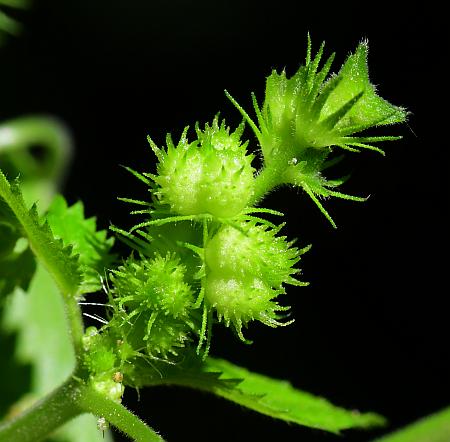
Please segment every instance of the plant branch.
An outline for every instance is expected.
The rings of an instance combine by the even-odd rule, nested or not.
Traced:
[[[51,275],[62,294],[66,312],[70,326],[72,340],[76,354],[80,355],[83,330],[81,313],[75,297],[81,279],[78,269],[78,263],[76,258],[70,256],[70,252],[62,248],[62,243],[58,243],[48,227],[40,224],[39,216],[36,211],[28,209],[16,185],[10,185],[4,174],[0,171],[0,196],[10,208],[28,240],[34,254]]]
[[[255,179],[255,189],[250,205],[256,204],[261,200],[272,190],[276,187],[281,184],[280,179],[280,175],[278,168],[271,166],[266,165],[258,174]]]
[[[80,407],[85,411],[100,417],[104,417],[106,421],[133,439],[140,442],[163,442],[163,438],[136,416],[122,405],[102,395],[91,388],[86,387],[81,395],[78,402]]]
[[[0,440],[3,442],[34,442],[45,439],[50,433],[65,423],[83,412],[78,405],[78,398],[80,394],[79,382],[71,379],[65,383],[17,417],[0,425]]]
[[[36,442],[45,439],[55,430],[70,420],[79,415],[87,412],[106,419],[106,421],[133,439],[142,442],[164,442],[161,437],[136,416],[122,405],[102,395],[89,386],[84,385],[80,379],[74,376],[62,385],[17,417],[0,425],[0,441],[5,442]]]

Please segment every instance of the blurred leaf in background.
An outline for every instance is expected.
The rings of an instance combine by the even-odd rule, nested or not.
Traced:
[[[0,45],[2,44],[6,35],[17,35],[21,31],[22,27],[21,23],[15,17],[17,9],[22,9],[26,8],[29,4],[29,0],[0,0]]]

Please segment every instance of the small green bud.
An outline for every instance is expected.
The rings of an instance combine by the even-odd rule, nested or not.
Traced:
[[[217,116],[211,126],[207,125],[203,131],[196,127],[198,139],[190,144],[187,140],[185,130],[176,148],[169,137],[167,151],[162,151],[151,142],[152,147],[160,160],[157,169],[158,175],[153,178],[159,187],[156,193],[161,203],[169,205],[172,212],[181,215],[195,215],[207,213],[217,217],[227,218],[232,217],[242,212],[248,204],[253,194],[254,170],[251,164],[253,156],[247,154],[246,147],[248,143],[241,144],[240,138],[243,130],[243,124],[231,135],[224,122],[219,126]]]
[[[116,353],[112,344],[109,334],[105,333],[98,333],[95,327],[89,327],[86,331],[83,338],[83,344],[86,351],[84,362],[91,374],[95,377],[104,373],[113,370],[116,365],[117,361]]]
[[[91,383],[94,389],[103,395],[116,402],[120,403],[124,392],[124,388],[123,384],[119,382],[115,382],[112,378],[109,379],[95,380]]]
[[[83,346],[83,347],[85,351],[89,351],[91,348],[96,339],[95,337],[98,335],[98,331],[96,327],[94,326],[90,326],[88,327],[87,327],[84,334],[82,338]]]

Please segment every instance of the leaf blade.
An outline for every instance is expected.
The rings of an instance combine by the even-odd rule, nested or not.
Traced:
[[[82,275],[82,281],[77,293],[82,294],[93,292],[101,289],[101,281],[100,277],[108,266],[114,261],[114,257],[110,255],[110,250],[114,242],[114,237],[108,238],[105,230],[97,231],[95,218],[85,218],[84,211],[84,207],[81,200],[70,207],[62,196],[58,195],[53,201],[47,213],[47,219],[53,233],[57,238],[62,239],[63,243],[73,245],[73,252],[79,255],[79,262]]]
[[[141,386],[168,385],[177,385],[196,389],[208,392],[270,417],[288,422],[337,434],[343,430],[355,428],[367,428],[384,425],[386,421],[382,416],[374,413],[360,413],[354,410],[346,410],[336,406],[324,399],[294,388],[289,382],[283,380],[275,379],[253,372],[224,360],[208,357],[203,363],[195,354],[187,357],[181,365],[161,368],[161,373],[143,376]]]
[[[338,75],[340,79],[339,83],[329,95],[324,106],[321,111],[321,118],[325,119],[339,108],[346,102],[350,100],[358,94],[361,90],[366,90],[364,95],[338,124],[337,127],[343,130],[347,127],[358,125],[376,126],[400,123],[405,122],[408,113],[402,107],[394,106],[376,94],[376,90],[370,81],[367,62],[368,48],[367,42],[363,41],[358,46],[354,54],[350,55],[341,69]]]
[[[408,426],[384,437],[377,439],[373,442],[448,442],[450,431],[450,406],[440,411],[429,416],[427,416]]]
[[[75,294],[81,281],[81,276],[78,263],[78,258],[72,254],[72,247],[64,247],[62,241],[55,238],[47,222],[42,224],[35,205],[28,209],[24,200],[17,180],[10,184],[0,169],[0,196],[10,209],[11,215],[9,221],[13,223],[20,228],[23,236],[27,238],[31,248],[38,259],[47,269],[64,295],[68,297]]]
[[[236,366],[224,360],[209,358],[207,361],[208,369],[222,372],[221,378],[240,378],[244,380],[234,389],[222,389],[214,393],[266,415],[289,422],[334,433],[338,433],[342,430],[352,428],[367,428],[373,426],[384,425],[385,419],[374,413],[361,413],[342,409],[321,398],[294,388],[291,384],[285,381],[270,378],[261,374],[253,373],[244,368]]]

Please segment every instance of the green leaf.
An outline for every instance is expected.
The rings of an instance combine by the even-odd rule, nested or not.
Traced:
[[[28,6],[30,2],[29,0],[0,0],[0,5],[5,5],[11,7],[20,8],[24,8]]]
[[[13,292],[16,287],[20,287],[26,291],[35,271],[36,265],[34,257],[30,249],[27,247],[24,251],[19,250],[11,254],[6,258],[2,260],[0,258],[0,301],[7,295]]]
[[[69,296],[76,294],[78,288],[81,282],[81,276],[78,263],[78,258],[72,254],[72,246],[64,247],[62,240],[55,238],[47,222],[41,223],[35,204],[29,210],[25,203],[17,179],[11,185],[0,170],[0,197],[8,207],[9,211],[9,215],[7,221],[20,229],[22,236],[27,238],[31,248],[38,259],[47,269],[64,295]],[[6,213],[5,209],[2,213]]]
[[[26,290],[35,271],[35,260],[26,240],[22,238],[19,230],[15,223],[14,216],[4,202],[0,200],[0,306],[3,299],[9,294],[13,292],[16,287],[20,287]]]
[[[0,365],[0,379],[2,379],[0,402],[0,420],[6,415],[14,414],[14,407],[11,405],[15,403],[29,391],[30,387],[31,368],[29,365],[18,362],[14,356],[14,350],[16,345],[17,337],[15,334],[3,332],[0,327],[0,346],[2,354],[2,362]],[[3,314],[0,309],[0,316]]]
[[[62,239],[65,245],[72,244],[74,253],[79,254],[79,262],[82,275],[82,283],[78,291],[79,294],[94,292],[101,288],[100,276],[104,274],[105,269],[111,265],[115,258],[109,254],[115,238],[107,238],[107,232],[104,230],[96,232],[96,219],[92,218],[86,219],[84,215],[84,208],[82,202],[78,202],[70,207],[62,196],[57,196],[54,200],[49,209],[47,216],[48,221],[52,231],[56,237]]]
[[[450,438],[450,406],[436,413],[421,419],[418,421],[406,427],[386,436],[376,440],[375,442],[448,442]]]
[[[7,14],[0,9],[0,44],[3,38],[2,33],[6,33],[15,35],[19,33],[22,29],[22,25],[16,20],[12,18]],[[29,4],[29,0],[0,0],[0,6],[5,5],[11,8],[25,8]]]
[[[328,97],[321,111],[321,120],[324,120],[344,106],[348,102],[363,92],[363,95],[337,124],[336,128],[343,129],[352,126],[364,126],[366,127],[405,122],[407,113],[403,108],[392,105],[377,95],[375,88],[370,82],[369,78],[367,61],[368,47],[367,42],[361,42],[354,54],[350,55],[338,74],[339,82],[335,88]],[[331,77],[330,82],[335,82],[335,78]]]
[[[294,388],[289,382],[272,378],[255,373],[226,361],[209,357],[203,363],[197,358],[187,356],[183,363],[177,366],[159,367],[162,374],[149,374],[147,369],[147,378],[141,377],[142,385],[180,385],[209,392],[258,412],[274,418],[301,425],[334,433],[353,428],[366,428],[385,425],[385,419],[380,415],[373,413],[363,413],[353,410],[349,411],[334,405],[322,398]]]
[[[19,290],[6,302],[3,324],[6,331],[19,333],[16,348],[16,357],[21,363],[33,363],[32,392],[39,396],[44,395],[63,382],[73,369],[75,362],[74,354],[70,341],[65,317],[63,300],[59,294],[57,288],[49,274],[42,265],[38,265],[36,274],[31,283],[27,294]]]
[[[335,406],[323,398],[295,389],[289,382],[272,378],[252,372],[223,360],[208,358],[207,363],[208,371],[216,371],[222,373],[220,379],[242,379],[238,386],[232,389],[219,389],[214,392],[218,395],[271,417],[317,429],[338,433],[342,430],[353,428],[366,428],[385,424],[385,418],[373,413],[360,413],[354,410],[350,411]]]

